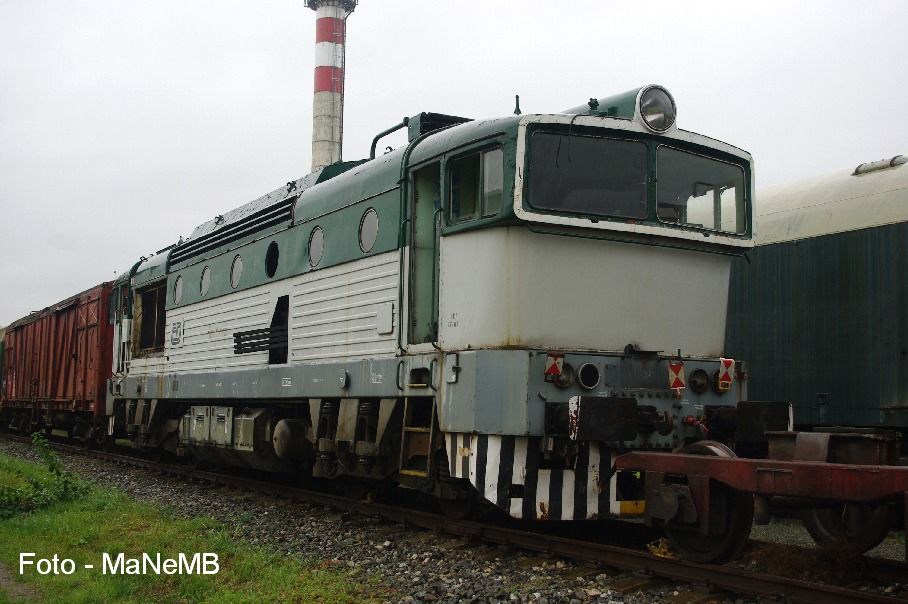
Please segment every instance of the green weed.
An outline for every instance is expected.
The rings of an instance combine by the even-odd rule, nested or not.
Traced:
[[[32,467],[23,466],[6,460],[0,460],[0,519],[7,519],[22,514],[26,514],[59,502],[73,501],[84,494],[88,486],[65,470],[44,436],[37,433],[32,436],[32,442],[42,461],[44,471],[37,471]]]

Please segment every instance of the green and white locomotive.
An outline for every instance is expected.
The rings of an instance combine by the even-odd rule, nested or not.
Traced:
[[[197,227],[188,239],[138,263],[113,286],[114,374],[108,395],[108,436],[217,463],[335,478],[351,485],[390,483],[435,494],[447,509],[463,511],[483,499],[519,518],[569,520],[641,514],[643,494],[640,477],[611,470],[615,455],[631,449],[676,451],[721,432],[739,401],[746,399],[744,368],[723,356],[730,262],[752,246],[752,158],[739,148],[677,128],[675,101],[662,86],[648,86],[555,114],[519,115],[479,121],[425,112],[403,121],[409,143],[378,158],[330,165]]]

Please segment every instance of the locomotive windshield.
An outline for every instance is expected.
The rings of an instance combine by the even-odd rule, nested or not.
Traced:
[[[739,234],[746,232],[746,219],[744,203],[744,171],[738,166],[661,145],[658,150],[657,215],[661,222],[676,223],[717,231]]]
[[[538,209],[570,213],[643,219],[647,214],[646,185],[647,147],[644,142],[574,135],[570,136],[537,131],[532,138],[532,167],[529,176],[529,204]]]
[[[531,208],[555,213],[684,227],[733,234],[745,234],[747,229],[745,172],[741,166],[676,148],[645,141],[606,137],[575,133],[570,134],[536,131],[531,136],[526,199]],[[649,169],[655,159],[655,170]]]

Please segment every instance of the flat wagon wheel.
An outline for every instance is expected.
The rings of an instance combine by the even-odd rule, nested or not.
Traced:
[[[703,535],[700,530],[699,522],[691,524],[684,524],[671,521],[665,525],[665,533],[672,546],[683,558],[694,562],[709,563],[723,563],[734,558],[741,550],[749,537],[753,520],[753,498],[752,494],[734,489],[716,481],[709,481],[709,503],[710,507],[709,534]],[[723,444],[713,441],[701,441],[683,448],[679,453],[698,455],[708,455],[731,458],[736,457],[733,451]]]
[[[809,509],[802,514],[802,523],[818,545],[824,545],[850,548],[859,553],[863,553],[874,548],[884,540],[892,528],[892,509],[886,504],[866,504],[848,503],[829,507]]]
[[[19,431],[20,435],[25,436],[32,437],[32,423],[31,419],[30,414],[22,414],[19,423]]]

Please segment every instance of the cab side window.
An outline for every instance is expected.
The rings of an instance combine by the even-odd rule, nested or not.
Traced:
[[[136,299],[136,309],[134,313],[134,332],[138,332],[138,352],[143,353],[164,350],[165,309],[167,290],[166,282],[137,291]]]
[[[483,153],[483,216],[490,216],[498,213],[502,206],[503,188],[503,151],[499,148]]]
[[[449,216],[451,222],[456,223],[479,217],[485,217],[497,214],[502,207],[503,193],[503,153],[500,147],[483,152],[456,159],[450,165],[450,193]]]

